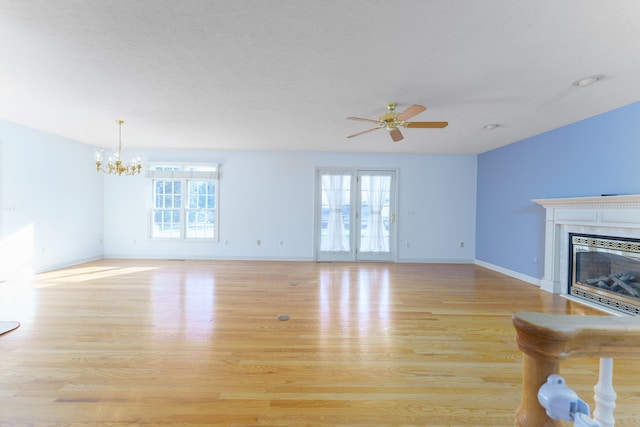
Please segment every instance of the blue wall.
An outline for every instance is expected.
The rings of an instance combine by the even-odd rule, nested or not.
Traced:
[[[544,232],[544,209],[530,200],[544,198],[592,196],[603,194],[640,194],[640,102],[638,102],[478,155],[476,230],[476,258],[480,261],[538,279],[543,276]]]

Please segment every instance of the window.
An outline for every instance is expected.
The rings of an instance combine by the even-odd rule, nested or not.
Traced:
[[[218,193],[219,189],[218,172],[218,165],[153,165],[147,172],[147,177],[151,179],[152,185],[152,204],[150,216],[150,230],[151,238],[179,239],[218,239]]]

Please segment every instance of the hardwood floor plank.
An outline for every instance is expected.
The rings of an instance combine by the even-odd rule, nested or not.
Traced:
[[[556,295],[541,292],[533,286],[474,265],[225,261],[103,260],[35,276],[31,282],[9,282],[0,286],[2,317],[21,321],[21,328],[0,337],[0,353],[3,363],[0,378],[0,427],[27,425],[32,427],[219,426],[511,426],[521,399],[522,362],[510,316],[517,311],[584,314],[603,314]],[[639,425],[638,361],[621,359],[614,362],[614,385],[618,394],[617,426]],[[579,360],[564,362],[561,372],[571,387],[593,406],[593,387],[597,381],[598,360]],[[290,320],[277,320],[284,313]]]

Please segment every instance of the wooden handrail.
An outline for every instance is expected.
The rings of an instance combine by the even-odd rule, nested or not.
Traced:
[[[561,422],[550,419],[537,399],[538,390],[550,374],[558,374],[560,361],[575,357],[614,358],[618,357],[633,358],[640,357],[640,317],[593,316],[571,315],[557,315],[527,312],[515,313],[512,320],[517,333],[517,345],[523,353],[523,395],[521,405],[516,414],[515,425],[519,427],[562,427]]]

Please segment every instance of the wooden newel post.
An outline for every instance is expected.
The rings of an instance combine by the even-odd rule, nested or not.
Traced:
[[[516,338],[519,349],[523,352],[523,395],[521,404],[516,413],[515,427],[560,427],[562,423],[549,418],[537,398],[538,391],[550,374],[558,374],[560,362],[572,357],[591,357],[604,358],[627,357],[640,357],[640,317],[592,316],[566,315],[547,315],[539,313],[521,312],[514,315],[512,321],[517,333]]]
[[[557,427],[562,426],[561,422],[550,419],[547,415],[544,408],[539,404],[537,396],[539,388],[547,381],[548,375],[559,373],[559,363],[555,362],[547,362],[525,354],[523,356],[523,368],[522,399],[521,404],[516,413],[515,427],[532,427],[536,426],[545,427]]]
[[[522,401],[520,406],[516,413],[515,427],[558,427],[562,426],[561,422],[553,420],[548,417],[545,410],[538,401],[537,395],[540,388],[547,380],[550,375],[559,373],[559,359],[540,353],[540,338],[537,334],[535,329],[531,329],[531,325],[523,321],[519,313],[513,316],[513,323],[517,333],[516,339],[519,348],[523,353]]]

